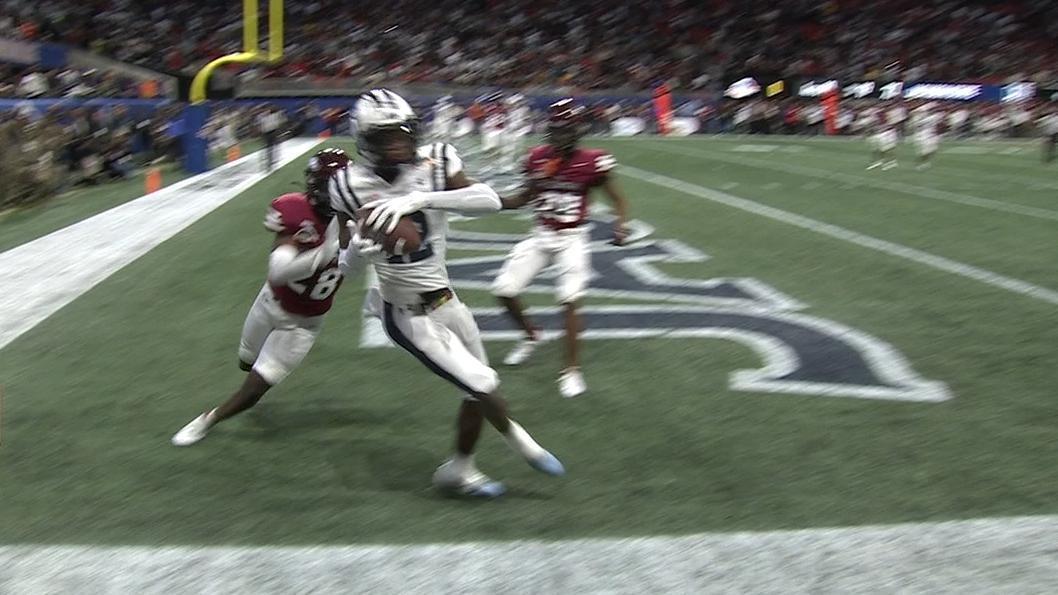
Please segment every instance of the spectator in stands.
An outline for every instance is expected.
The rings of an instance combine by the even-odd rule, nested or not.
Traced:
[[[367,85],[385,81],[587,89],[604,88],[643,90],[664,79],[676,90],[707,89],[733,77],[828,77],[846,80],[954,80],[1004,82],[1011,77],[1052,83],[1058,56],[1058,3],[1051,0],[942,0],[926,3],[915,0],[844,0],[840,2],[744,0],[630,2],[535,0],[399,0],[377,3],[358,3],[352,12],[339,0],[286,3],[286,57],[280,64],[260,66],[263,76],[357,78]],[[210,59],[240,49],[241,3],[200,0],[41,0],[31,3],[8,1],[0,9],[0,28],[27,39],[62,41],[150,68],[191,75]]]

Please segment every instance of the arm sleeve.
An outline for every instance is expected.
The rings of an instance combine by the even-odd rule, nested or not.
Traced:
[[[469,213],[488,212],[499,211],[502,207],[502,203],[496,191],[486,184],[479,182],[460,189],[422,193],[422,198],[424,202],[424,208]]]
[[[270,256],[269,262],[268,279],[271,283],[282,284],[309,277],[325,262],[328,250],[324,245],[299,253],[295,247],[283,244],[273,250]],[[334,257],[333,252],[329,257]]]
[[[359,251],[351,244],[349,248],[339,251],[339,269],[344,277],[349,277],[358,273],[366,267],[371,260],[360,255]]]

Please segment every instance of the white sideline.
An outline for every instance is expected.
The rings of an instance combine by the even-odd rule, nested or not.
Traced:
[[[913,524],[759,532],[710,533],[680,537],[458,543],[398,546],[226,547],[172,546],[155,547],[37,546],[0,546],[0,592],[26,594],[65,592],[96,593],[258,593],[771,593],[1052,593],[1058,582],[1058,515]]]
[[[0,278],[4,279],[4,290],[0,292],[0,349],[123,267],[181,231],[268,175],[261,168],[261,152],[256,152],[205,173],[186,179],[153,193],[123,204],[37,239],[0,253]],[[296,139],[283,143],[279,148],[277,167],[289,163],[320,141]],[[205,186],[198,190],[186,190],[196,185]]]
[[[990,286],[1037,299],[1058,306],[1058,291],[1056,291],[926,252],[877,238],[757,202],[667,176],[629,166],[621,166],[622,174],[645,182],[675,190],[680,192],[802,228],[820,234],[883,253],[912,261],[939,270],[981,282]]]

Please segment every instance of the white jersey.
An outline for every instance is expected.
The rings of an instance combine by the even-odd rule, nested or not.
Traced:
[[[439,102],[436,106],[434,112],[433,128],[436,133],[442,131],[450,133],[451,127],[456,120],[460,112],[460,108],[453,104],[449,103],[443,103]]]
[[[930,112],[931,113],[916,114],[912,121],[912,125],[917,135],[925,137],[935,137],[938,133],[938,129],[943,117],[939,114]]]
[[[508,113],[507,120],[507,125],[511,132],[520,134],[527,133],[530,125],[530,111],[528,107],[521,105],[511,109]]]
[[[445,189],[447,179],[462,171],[462,162],[454,146],[444,143],[435,143],[418,148],[419,162],[401,166],[400,172],[392,183],[386,182],[366,166],[353,162],[331,179],[329,190],[332,208],[356,221],[356,210],[368,202],[397,198],[414,191],[440,191]],[[411,215],[423,235],[423,242],[417,252],[399,256],[385,256],[374,264],[383,300],[395,304],[417,303],[422,292],[449,287],[450,283],[445,263],[448,224],[446,211],[424,210]]]
[[[1058,135],[1058,113],[1050,114],[1043,117],[1039,120],[1039,126],[1043,133],[1048,136]]]

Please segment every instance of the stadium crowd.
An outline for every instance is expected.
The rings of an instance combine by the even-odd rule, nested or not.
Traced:
[[[121,105],[109,107],[53,107],[41,110],[27,104],[17,109],[0,111],[0,178],[6,182],[0,185],[0,209],[34,203],[76,186],[94,185],[127,178],[143,166],[180,162],[184,156],[184,133],[183,106],[175,103],[158,108],[131,108]],[[236,144],[259,136],[257,116],[272,106],[252,103],[216,109],[202,133],[210,140],[210,150],[223,159],[226,151]],[[316,135],[321,129],[329,129],[336,133],[349,133],[343,126],[347,120],[345,110],[319,110],[310,104],[286,118],[282,135]]]
[[[0,98],[49,98],[62,97],[71,98],[104,97],[129,98],[139,96],[140,88],[137,82],[114,73],[100,70],[71,68],[46,69],[35,66],[28,66],[0,63]]]
[[[829,77],[847,80],[952,80],[986,82],[1028,80],[1047,84],[1058,78],[1058,4],[1052,0],[941,0],[925,3],[914,0],[794,0],[779,3],[768,0],[661,0],[654,2],[531,0],[403,0],[351,3],[334,0],[286,3],[285,59],[280,65],[258,67],[257,76],[358,78],[368,85],[377,81],[430,82],[471,86],[604,88],[642,90],[664,80],[674,89],[704,89],[741,76]],[[241,3],[198,0],[5,0],[0,7],[0,35],[64,42],[157,70],[190,75],[208,60],[241,49]]]

